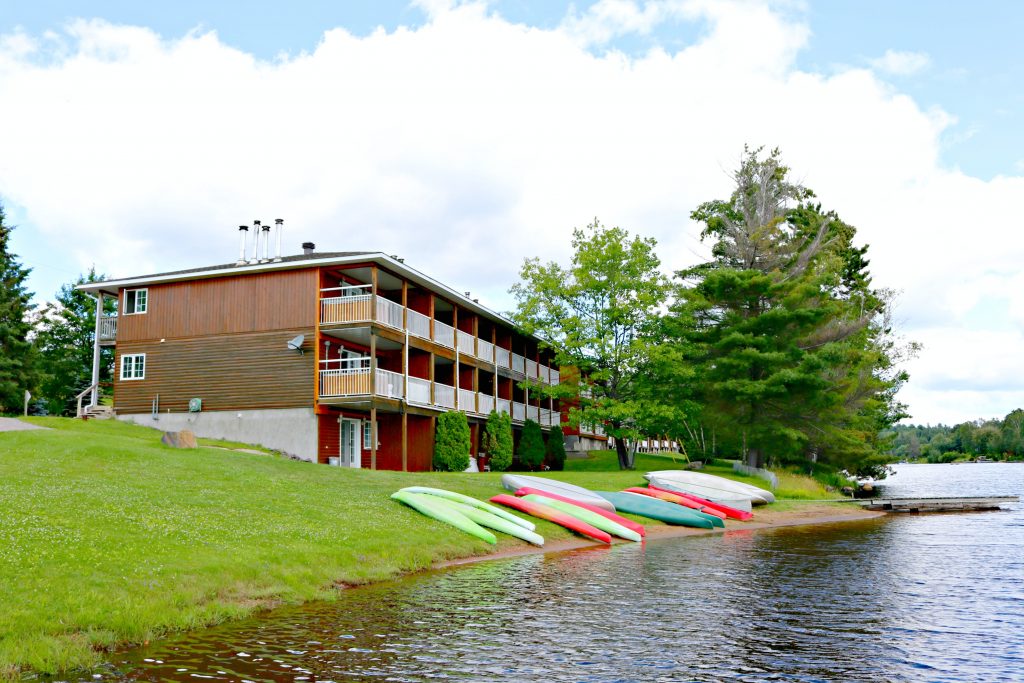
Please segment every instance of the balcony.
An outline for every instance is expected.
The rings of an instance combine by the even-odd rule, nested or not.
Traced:
[[[450,349],[457,349],[459,354],[480,359],[485,362],[510,371],[516,376],[552,384],[558,384],[558,371],[460,330],[381,296],[374,297],[369,292],[370,285],[358,285],[321,289],[320,322],[324,326],[348,323],[378,323],[399,331],[407,330],[410,336],[431,341]]]
[[[361,396],[373,395],[388,398],[401,399],[404,395],[404,378],[401,374],[381,369],[376,370],[376,382],[371,382],[372,370],[367,367],[342,367],[338,368],[320,370],[320,396],[323,398]]]
[[[105,315],[100,317],[99,324],[99,331],[98,340],[100,345],[112,344],[116,342],[118,317],[116,315],[112,316]]]

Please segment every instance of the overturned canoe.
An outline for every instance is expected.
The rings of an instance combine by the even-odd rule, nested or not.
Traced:
[[[754,505],[775,502],[774,494],[764,489],[742,482],[714,475],[686,470],[664,470],[649,472],[643,476],[650,481],[652,477],[666,481],[698,487],[703,487],[708,490],[739,494],[748,496]],[[694,491],[697,496],[702,494]],[[714,496],[705,496],[712,499]]]
[[[510,535],[540,547],[544,545],[544,538],[535,532],[527,529],[502,517],[473,506],[443,498],[437,498],[440,502],[451,507],[479,525]]]
[[[494,534],[447,505],[439,499],[425,494],[414,493],[400,490],[391,495],[392,498],[413,508],[426,516],[450,525],[489,543],[496,544],[497,540]]]
[[[661,491],[678,495],[721,512],[727,517],[743,521],[751,519],[753,515],[749,509],[741,509],[729,506],[718,502],[705,499],[673,488],[669,485],[665,483],[666,488],[658,487],[654,483],[650,483],[648,488],[654,491]],[[749,500],[747,505],[749,508]]]
[[[573,503],[558,500],[535,494],[528,494],[520,499],[547,505],[571,515],[592,526],[617,537],[636,542],[640,542],[642,538],[637,532],[627,528],[598,514]]]
[[[414,486],[406,487],[400,490],[415,493],[426,494],[468,505],[505,519],[526,529],[532,531],[536,530],[534,523],[514,515],[503,509],[466,495],[442,489],[429,487]]]
[[[683,507],[712,518],[712,522],[716,526],[724,527],[725,514],[710,507],[692,500],[680,495],[648,488],[632,487],[624,490],[624,492],[635,493],[682,506]]]
[[[515,491],[515,496],[522,497],[531,494],[539,495],[545,497],[573,504],[596,513],[612,521],[636,532],[642,537],[646,535],[646,530],[643,525],[602,508],[580,501],[564,497],[554,493],[542,491],[531,487],[524,487]]]
[[[489,499],[492,503],[501,504],[542,519],[553,522],[582,535],[586,536],[604,543],[611,543],[611,536],[606,532],[596,528],[571,515],[544,504],[526,500],[505,494],[500,494]]]
[[[747,512],[752,512],[752,501],[749,495],[713,489],[692,484],[650,476],[648,480],[649,486],[662,490],[667,490],[671,492],[688,494],[688,497],[697,497]]]
[[[591,490],[571,484],[548,478],[525,475],[505,473],[501,478],[502,486],[512,492],[524,487],[528,487],[557,494],[570,499],[577,500],[614,512],[614,506]]]
[[[600,495],[606,498],[611,502],[621,511],[654,519],[670,524],[710,529],[715,526],[711,519],[696,512],[672,503],[633,493],[623,492],[608,492],[600,491]]]

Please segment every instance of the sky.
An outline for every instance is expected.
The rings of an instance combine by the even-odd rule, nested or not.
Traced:
[[[688,214],[702,201],[727,197],[744,145],[778,147],[794,174],[868,243],[874,285],[899,291],[896,321],[903,337],[923,344],[901,396],[918,424],[1003,416],[1024,403],[1024,245],[1016,198],[1024,196],[1024,54],[1018,47],[1024,2],[963,2],[634,0],[450,2],[446,0],[338,2],[157,3],[0,0],[0,199],[15,230],[11,248],[33,271],[29,286],[43,302],[89,267],[114,277],[229,262],[237,257],[237,225],[285,218],[285,253],[297,253],[307,239],[324,251],[383,250],[499,311],[514,306],[508,293],[524,257],[567,260],[571,230],[595,219],[656,239],[666,273],[694,264],[709,254]]]

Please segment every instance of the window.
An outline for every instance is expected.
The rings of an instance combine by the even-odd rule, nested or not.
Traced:
[[[139,314],[146,313],[148,300],[148,289],[125,290],[124,314]]]
[[[344,364],[348,369],[353,370],[362,369],[366,370],[370,369],[370,358],[367,356],[363,356],[361,353],[352,351],[343,351],[343,357],[348,361]]]
[[[372,447],[372,443],[371,422],[368,420],[363,420],[363,450],[370,450]],[[380,425],[378,419],[377,423],[378,449],[380,445]]]
[[[139,380],[145,378],[145,354],[126,354],[121,357],[121,380]]]

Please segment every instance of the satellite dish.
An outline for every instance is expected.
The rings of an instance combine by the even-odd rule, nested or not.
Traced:
[[[300,334],[287,342],[288,349],[300,351],[300,353],[304,353],[302,348],[304,341],[304,335]]]

